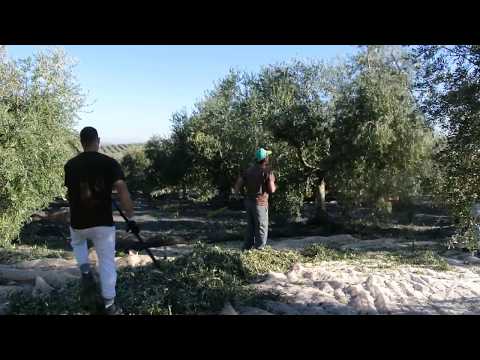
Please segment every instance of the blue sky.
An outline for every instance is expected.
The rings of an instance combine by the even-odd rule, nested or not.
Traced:
[[[76,45],[74,46],[62,46],[68,54],[76,60],[75,74],[82,89],[87,93],[88,111],[80,114],[81,119],[77,125],[78,130],[87,125],[97,127],[103,143],[125,143],[146,141],[154,135],[167,135],[170,130],[170,116],[176,111],[184,109],[190,111],[195,103],[201,99],[207,90],[212,89],[215,83],[227,74],[230,68],[252,72],[259,71],[262,66],[293,59],[323,59],[327,61],[353,53],[357,47],[351,46],[311,45],[306,46],[282,45],[277,46],[257,45],[224,45],[206,46],[202,45],[180,46],[120,46],[98,45]],[[7,46],[7,53],[14,58],[21,58],[34,54],[44,46]]]

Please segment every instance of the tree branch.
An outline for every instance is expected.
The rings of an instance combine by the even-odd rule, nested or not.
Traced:
[[[467,61],[474,66],[476,65],[476,63],[472,61],[468,55],[460,53],[459,52],[449,48],[446,46],[440,46],[440,49],[443,49],[447,51],[453,56],[458,58],[462,58],[463,60]]]
[[[303,154],[302,150],[299,146],[297,149],[298,153],[298,155],[304,166],[315,171],[322,171],[322,169],[318,167],[312,165],[308,163],[307,162],[304,157]]]

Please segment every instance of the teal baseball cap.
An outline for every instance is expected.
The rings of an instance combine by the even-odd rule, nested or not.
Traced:
[[[266,150],[263,148],[261,148],[257,150],[255,154],[255,157],[257,161],[261,161],[265,159],[268,156],[272,154],[272,151]]]

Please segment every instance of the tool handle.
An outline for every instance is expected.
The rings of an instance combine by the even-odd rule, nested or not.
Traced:
[[[129,221],[127,217],[126,217],[121,209],[118,205],[115,200],[112,199],[112,202],[117,211],[119,212],[123,219],[127,222]]]
[[[112,202],[114,206],[119,212],[120,214],[127,223],[129,221],[127,217],[124,214],[118,205],[115,200],[112,199]],[[145,246],[144,249],[150,257],[154,263],[157,268],[159,266],[156,259],[153,254],[149,248]],[[140,234],[135,234],[135,235],[141,244],[146,245],[142,238],[138,235]]]

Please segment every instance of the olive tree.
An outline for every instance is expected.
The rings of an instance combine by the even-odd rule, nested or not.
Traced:
[[[77,114],[83,104],[83,97],[74,77],[72,68],[73,64],[61,49],[38,53],[36,56],[20,60],[12,60],[8,58],[5,51],[0,52],[0,243],[5,245],[17,237],[22,224],[26,222],[34,211],[45,206],[55,197],[63,194],[63,165],[74,152],[73,145],[75,141],[73,127]]]
[[[256,117],[261,126],[263,142],[269,144],[275,154],[273,158],[280,190],[272,204],[277,212],[284,213],[288,218],[293,219],[299,216],[304,197],[311,192],[316,195],[318,207],[317,216],[325,213],[325,181],[329,174],[330,134],[333,119],[331,105],[337,86],[340,82],[341,66],[328,66],[320,62],[311,62],[294,61],[265,67],[252,82],[252,96]]]
[[[249,92],[248,83],[248,76],[232,71],[216,85],[214,89],[208,93],[202,101],[197,104],[188,124],[188,138],[195,156],[193,162],[194,172],[199,176],[198,180],[208,182],[212,188],[216,189],[221,197],[226,200],[229,198],[233,184],[243,168],[252,160],[255,148],[255,124],[251,114],[251,110],[248,105]]]
[[[185,196],[187,188],[193,189],[196,185],[194,180],[197,175],[193,169],[193,163],[194,157],[192,153],[193,149],[188,137],[190,133],[189,118],[185,112],[178,112],[173,114],[171,118],[172,126],[172,132],[169,137],[153,136],[147,143],[145,147],[145,155],[149,165],[146,171],[146,181],[150,189],[160,190],[168,188],[177,188],[182,190]]]
[[[149,159],[147,158],[144,149],[137,149],[127,153],[121,160],[121,166],[125,174],[126,179],[130,190],[133,191],[137,191],[148,194],[152,188],[149,183],[148,172],[150,165]]]
[[[428,168],[434,139],[417,106],[412,93],[411,82],[412,72],[407,59],[384,47],[367,47],[349,62],[329,65],[319,62],[294,61],[264,67],[259,73],[245,74],[232,71],[223,79],[198,103],[190,116],[184,116],[170,138],[152,140],[159,150],[152,168],[161,170],[157,178],[176,172],[168,170],[170,163],[178,166],[179,174],[171,178],[171,184],[188,181],[189,186],[202,186],[217,190],[226,199],[230,193],[231,188],[240,172],[253,161],[254,150],[261,146],[271,149],[274,154],[271,159],[278,183],[278,191],[272,196],[271,203],[275,215],[280,215],[285,220],[298,218],[305,197],[314,194],[317,199],[317,215],[325,215],[325,190],[335,191],[345,205],[354,206],[357,200],[379,203],[389,196],[401,195],[407,198],[419,192],[424,170]],[[184,154],[172,163],[174,151]],[[184,156],[188,160],[187,167],[180,161]]]
[[[387,198],[393,196],[408,199],[421,193],[420,187],[426,166],[431,159],[432,150],[435,142],[433,135],[417,105],[412,90],[412,78],[408,66],[408,57],[404,53],[402,58],[396,58],[392,48],[381,46],[369,46],[364,48],[354,57],[350,67],[350,81],[343,87],[335,102],[335,113],[334,130],[331,137],[332,152],[330,160],[333,166],[334,181],[339,197],[345,205],[355,206],[364,203],[374,204],[380,212],[392,210]],[[402,67],[401,59],[407,67]]]
[[[447,205],[456,219],[460,228],[471,234],[464,239],[471,248],[478,246],[471,235],[473,220],[469,213],[472,203],[480,201],[480,67],[480,45],[435,46],[418,46],[414,50],[418,63],[417,91],[419,91],[421,104],[429,122],[438,127],[443,134],[444,141],[443,145],[436,154],[436,162],[439,175],[437,182],[437,197],[442,203]]]

